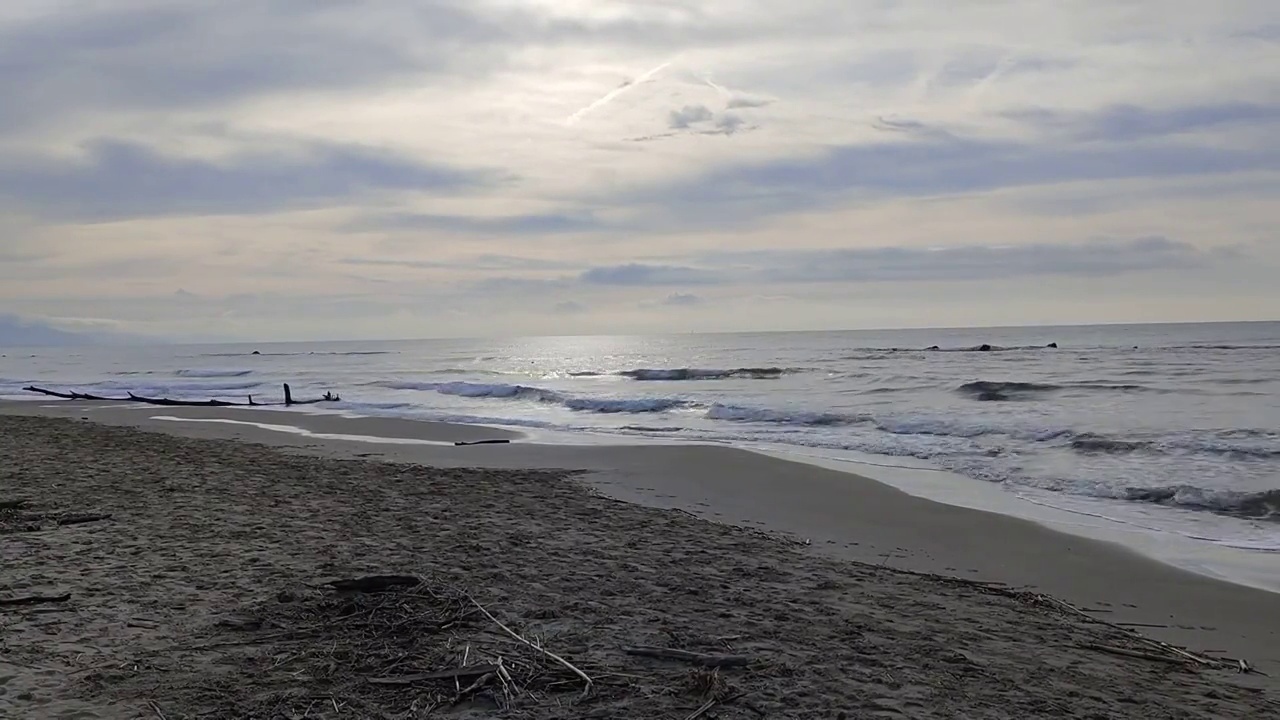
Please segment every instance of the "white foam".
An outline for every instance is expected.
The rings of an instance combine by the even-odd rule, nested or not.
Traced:
[[[455,442],[429,440],[417,438],[400,438],[339,433],[320,433],[296,426],[216,418],[187,418],[172,416],[151,416],[152,420],[175,422],[224,424],[250,426],[267,431],[291,434],[315,439],[383,444],[449,446],[454,446]]]
[[[1240,537],[1237,520],[1184,511],[1202,523],[1222,532],[1212,536],[1187,533],[1183,524],[1164,522],[1143,512],[1147,507],[1078,498],[1081,507],[1070,507],[1071,497],[1048,493],[1042,498],[1023,491],[1010,493],[1004,486],[974,479],[934,467],[910,467],[868,462],[854,456],[822,455],[793,451],[790,447],[750,446],[744,448],[781,459],[796,461],[864,476],[927,500],[1024,519],[1061,532],[1121,545],[1156,561],[1213,578],[1280,593],[1280,553],[1276,553],[1275,534],[1265,527],[1254,537]]]

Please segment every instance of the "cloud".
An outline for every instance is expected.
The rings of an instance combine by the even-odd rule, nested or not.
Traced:
[[[630,286],[683,285],[710,284],[722,281],[721,276],[715,272],[697,268],[662,265],[651,265],[636,263],[621,265],[596,267],[583,272],[576,278],[579,282],[590,285]]]
[[[113,9],[79,8],[74,12],[41,15],[27,21],[0,25],[0,67],[5,67],[0,86],[6,101],[0,114],[0,127],[36,123],[64,112],[205,105],[278,90],[342,86],[381,81],[414,72],[446,70],[459,47],[491,37],[482,24],[446,3],[426,2],[420,14],[400,13],[400,24],[387,26],[392,34],[401,33],[408,22],[431,34],[416,53],[374,34],[371,20],[389,17],[386,11],[371,10],[367,20],[343,11],[342,3],[305,3],[294,0],[227,0],[216,7],[197,4],[161,4],[124,0]]]
[[[335,0],[226,0],[213,4],[121,0],[115,3],[10,18],[0,24],[0,89],[0,129],[29,127],[85,113],[208,107],[281,93],[408,85],[430,78],[480,78],[504,68],[525,48],[588,41],[630,44],[654,39],[677,28],[680,21],[654,14],[614,13],[610,15],[549,17],[535,8],[494,2],[451,0],[388,0],[371,5]]]
[[[1202,131],[1257,125],[1280,127],[1280,106],[1266,105],[1248,102],[1231,102],[1157,109],[1130,105],[1114,105],[1093,113],[1075,113],[1044,108],[1025,109],[1007,112],[1006,116],[1041,128],[1069,133],[1082,141],[1122,142]]]
[[[714,118],[714,113],[704,105],[690,105],[669,113],[668,126],[673,129],[685,129],[694,124],[710,121]]]
[[[0,200],[20,203],[31,211],[60,220],[98,221],[161,215],[232,214],[260,213],[320,203],[343,202],[376,190],[417,190],[444,192],[483,186],[487,177],[483,173],[421,163],[376,148],[315,142],[268,152],[243,152],[222,160],[166,155],[139,144],[113,140],[98,140],[87,145],[81,158],[9,155],[0,164]]]
[[[281,0],[57,2],[13,0],[0,5],[0,305],[24,317],[118,319],[146,332],[295,337],[508,333],[810,327],[900,323],[1264,317],[1280,311],[1273,195],[1280,180],[1280,89],[1274,74],[1275,2],[1232,0],[1229,13],[1206,3],[1075,0],[1048,13],[1029,3],[855,0],[779,3],[762,0],[379,0]],[[709,299],[693,312],[663,299],[687,295]],[[1247,246],[1248,261],[1213,254],[1222,245]],[[556,301],[583,303],[588,313],[553,314]],[[1080,238],[1121,238],[1094,246]]]
[[[728,251],[699,255],[700,267],[638,264],[594,268],[579,275],[580,283],[626,286],[675,286],[695,284],[825,283],[995,281],[1038,276],[1103,277],[1158,270],[1198,268],[1228,257],[1225,253],[1206,252],[1188,243],[1155,236],[1121,240],[1094,240],[1078,243],[1031,243],[1007,246],[959,246],[932,248],[885,247],[856,249]],[[674,294],[668,298],[685,297]]]
[[[717,118],[715,125],[718,132],[727,135],[733,134],[744,126],[746,120],[736,115],[727,113]]]
[[[761,108],[770,105],[773,101],[769,99],[754,97],[743,95],[735,95],[727,101],[727,108],[732,109],[740,109]]]
[[[1076,182],[1174,178],[1263,171],[1280,173],[1280,149],[1275,146],[1246,149],[1191,143],[1054,144],[1006,140],[966,139],[940,132],[923,139],[894,140],[838,146],[804,159],[785,159],[721,166],[686,180],[629,191],[619,201],[657,204],[682,221],[744,224],[762,216],[804,211],[845,202],[866,202],[893,198],[955,195]]]
[[[686,307],[698,305],[705,302],[703,298],[697,295],[689,293],[672,293],[662,300],[661,304],[666,306],[681,307]]]
[[[588,308],[585,304],[575,301],[563,301],[555,304],[551,309],[555,314],[566,315],[573,315],[587,312]]]
[[[405,260],[381,258],[344,258],[338,261],[342,264],[377,267],[394,267],[412,269],[497,270],[505,271],[516,270],[566,270],[580,267],[580,263],[515,256],[484,254],[444,260]]]
[[[112,329],[116,323],[102,320],[64,319],[59,322],[32,318],[25,318],[8,314],[0,314],[0,347],[74,346],[91,344],[135,341],[141,338],[116,332]]]
[[[1103,277],[1155,270],[1201,267],[1212,261],[1214,256],[1187,243],[1154,236],[1123,240],[1094,240],[1076,244],[1037,243],[1009,246],[962,246],[931,249],[885,248],[816,251],[807,253],[765,252],[726,255],[724,260],[756,263],[763,277],[774,282],[867,282],[976,281],[1047,275]]]
[[[416,232],[439,230],[458,233],[544,235],[586,232],[605,229],[607,225],[588,212],[530,214],[495,216],[469,216],[395,212],[366,214],[345,226],[348,232]]]

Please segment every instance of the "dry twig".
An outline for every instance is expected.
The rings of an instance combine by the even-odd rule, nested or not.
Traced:
[[[589,694],[594,685],[593,679],[584,672],[560,656],[538,645],[531,642],[509,628],[495,617],[472,597],[468,594],[467,599],[484,615],[512,638],[530,647],[567,668],[583,680],[585,684],[583,693],[584,697]]]

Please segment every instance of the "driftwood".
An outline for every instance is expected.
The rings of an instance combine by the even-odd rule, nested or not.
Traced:
[[[0,606],[21,606],[48,603],[59,603],[68,601],[71,597],[70,593],[56,596],[42,596],[38,595],[4,599],[0,597]]]
[[[624,652],[629,655],[681,661],[704,667],[737,667],[748,666],[751,662],[751,658],[739,655],[706,654],[676,649],[640,646],[623,648]]]
[[[1186,661],[1180,658],[1117,647],[1099,644],[1091,643],[1081,645],[1082,648],[1130,658],[1141,659],[1172,664],[1182,665]]]
[[[142,397],[129,392],[126,397],[108,397],[76,392],[61,392],[34,386],[23,387],[24,391],[31,392],[68,400],[82,400],[104,402],[134,402],[162,406],[209,407],[279,406],[306,405],[327,402],[339,402],[341,397],[328,391],[322,398],[303,400],[294,400],[288,383],[283,385],[284,393],[284,403],[256,402],[251,395],[247,396],[247,402],[238,402],[213,399],[201,401]]]
[[[506,444],[510,443],[510,439],[482,439],[484,440],[470,441],[457,441],[453,444],[456,446],[467,446],[493,444]]]

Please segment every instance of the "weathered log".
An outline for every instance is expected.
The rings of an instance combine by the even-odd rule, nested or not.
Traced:
[[[33,386],[24,387],[23,390],[68,400],[82,400],[104,402],[134,402],[162,406],[201,407],[231,407],[284,405],[288,406],[314,404],[324,402],[339,402],[341,397],[328,391],[322,398],[303,400],[293,400],[289,386],[285,383],[285,403],[267,403],[257,402],[249,395],[247,403],[212,399],[199,401],[193,400],[177,400],[166,398],[152,398],[141,396],[128,392],[126,397],[105,397],[75,392],[61,392]]]
[[[236,406],[241,404],[229,401],[224,401],[213,399],[205,401],[196,401],[174,400],[166,398],[150,398],[134,395],[131,391],[128,395],[128,400],[162,406],[200,406],[221,407]]]

